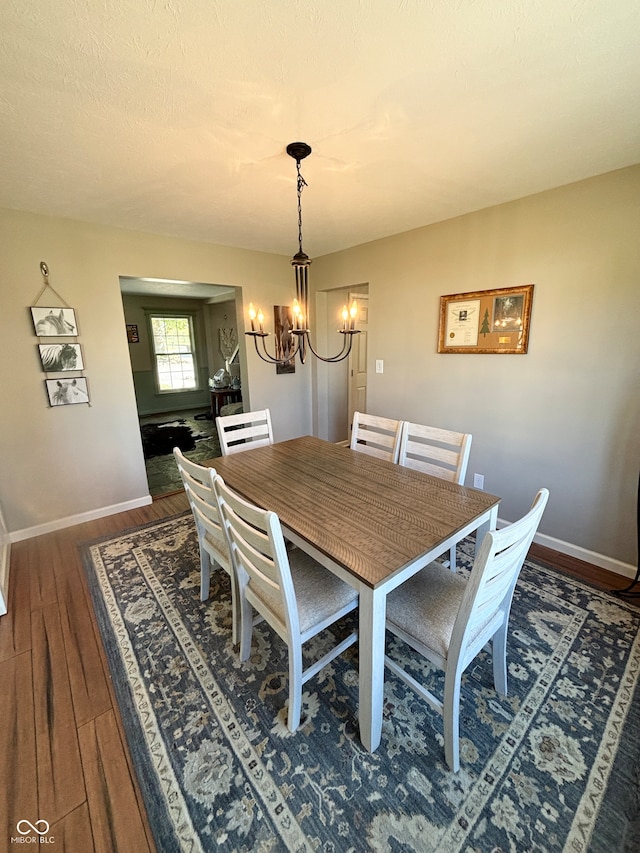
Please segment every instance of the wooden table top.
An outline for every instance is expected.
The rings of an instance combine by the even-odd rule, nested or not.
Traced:
[[[481,514],[499,503],[500,498],[482,491],[464,487],[309,436],[209,460],[205,464],[216,469],[228,485],[251,502],[276,512],[282,523],[372,588],[418,557],[426,553]]]

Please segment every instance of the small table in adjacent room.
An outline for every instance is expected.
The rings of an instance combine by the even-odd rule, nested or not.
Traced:
[[[242,398],[242,394],[241,389],[235,389],[231,387],[225,388],[214,388],[210,389],[211,395],[211,406],[213,420],[220,415],[220,411],[222,406],[230,403],[241,402]]]

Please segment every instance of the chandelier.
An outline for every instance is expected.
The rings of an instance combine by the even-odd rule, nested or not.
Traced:
[[[311,147],[305,143],[295,142],[287,145],[286,152],[296,161],[297,173],[298,239],[298,252],[293,256],[291,263],[295,270],[296,294],[292,308],[293,326],[289,331],[295,338],[294,348],[283,357],[272,356],[267,350],[265,340],[270,334],[264,331],[264,315],[260,308],[255,309],[252,302],[249,307],[249,317],[252,329],[244,333],[253,338],[256,352],[263,361],[275,364],[285,364],[291,362],[297,354],[304,365],[309,350],[319,360],[329,363],[339,362],[348,357],[352,349],[353,335],[360,333],[355,327],[357,307],[355,300],[348,310],[346,304],[341,312],[342,328],[337,330],[343,337],[342,348],[336,355],[329,357],[321,356],[314,348],[311,341],[309,327],[309,268],[311,261],[302,248],[302,217],[301,196],[303,187],[307,186],[300,170],[300,164],[311,152]]]

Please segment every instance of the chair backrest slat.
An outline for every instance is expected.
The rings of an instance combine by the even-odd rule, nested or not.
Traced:
[[[222,455],[224,456],[273,443],[273,434],[269,409],[264,409],[216,418],[216,424]]]
[[[393,462],[397,462],[402,428],[402,421],[355,411],[353,419],[350,445],[351,449]]]
[[[213,493],[210,485],[204,484],[192,476],[187,472],[181,472],[183,485],[185,485],[186,490],[187,484],[191,493],[196,494],[202,501],[211,501]]]
[[[516,583],[548,499],[549,493],[548,489],[540,489],[529,512],[519,520],[500,530],[487,533],[479,549],[455,623],[451,637],[450,652],[461,648],[460,654],[464,658],[464,648],[469,643],[474,643],[485,625],[490,624],[499,611],[508,615]]]
[[[187,472],[183,470],[182,477],[185,489],[194,517],[199,535],[204,535],[208,545],[214,549],[216,561],[229,572],[231,568],[231,564],[228,541],[216,495],[211,486],[206,487],[190,476]],[[206,469],[208,477],[211,469]]]
[[[260,575],[260,582],[265,584],[271,589],[279,589],[280,583],[280,577],[276,567],[268,535],[261,521],[257,521],[252,518],[250,523],[246,520],[249,513],[243,517],[237,513],[237,505],[233,509],[227,497],[223,508],[231,539],[237,550],[240,559],[245,569],[250,576],[256,574]]]
[[[254,585],[272,595],[279,596],[284,614],[286,630],[293,636],[299,633],[298,613],[290,567],[279,518],[274,512],[264,510],[246,501],[226,485],[218,474],[211,477],[213,487],[219,499],[223,516],[232,546],[232,555],[240,584],[244,583],[242,572],[246,573],[248,580],[248,591]]]
[[[211,488],[208,468],[197,463],[185,456],[180,449],[176,447],[173,452],[176,463],[179,469],[186,471],[193,479],[204,485],[207,489]]]
[[[207,600],[209,593],[209,576],[211,560],[220,566],[233,578],[233,573],[229,542],[218,501],[211,482],[211,472],[215,476],[214,470],[188,459],[178,447],[174,447],[173,454],[193,516],[200,550],[201,566],[201,600]],[[234,614],[233,636],[235,637],[236,623]]]
[[[464,483],[472,439],[472,435],[409,422],[404,422],[400,441],[398,459],[400,465],[440,477],[460,485]]]

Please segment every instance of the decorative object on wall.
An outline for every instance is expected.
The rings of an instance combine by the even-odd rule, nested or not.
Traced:
[[[39,352],[43,370],[45,372],[63,372],[84,369],[81,348],[79,344],[64,343],[60,344],[54,343],[38,345]]]
[[[36,334],[41,337],[77,336],[77,325],[74,311],[49,282],[49,270],[46,262],[40,261],[40,269],[44,283],[35,299],[31,308],[32,317]],[[65,307],[36,307],[46,290],[50,290]]]
[[[276,365],[276,374],[282,374],[295,373],[295,339],[291,332],[293,325],[293,312],[291,306],[274,306],[274,333],[276,357],[279,361]]]
[[[49,401],[50,407],[65,405],[70,405],[84,403],[89,403],[89,397],[87,383],[87,379],[83,377],[78,377],[73,379],[46,379],[45,383]]]
[[[36,307],[32,305],[31,309],[36,335],[40,337],[46,337],[77,336],[77,327],[75,313],[72,308]]]
[[[440,297],[440,315],[438,353],[527,354],[534,284],[524,286],[454,294]]]
[[[308,144],[301,142],[289,143],[286,149],[287,154],[295,159],[297,168],[298,240],[299,251],[292,258],[291,263],[295,270],[296,284],[296,297],[293,302],[293,326],[290,333],[297,339],[291,354],[278,358],[276,342],[276,356],[270,355],[266,349],[265,338],[270,334],[264,331],[264,315],[260,308],[255,309],[252,302],[249,307],[249,317],[252,329],[244,334],[253,337],[256,352],[263,361],[284,365],[299,355],[301,363],[305,362],[307,349],[319,360],[329,363],[341,361],[348,357],[352,347],[353,335],[360,333],[355,327],[358,307],[354,301],[348,310],[345,304],[342,313],[342,328],[337,331],[344,336],[341,350],[336,356],[324,357],[315,351],[311,342],[309,326],[309,310],[308,276],[311,259],[303,252],[302,241],[302,219],[301,196],[303,187],[307,185],[300,171],[300,162],[310,154],[312,150]],[[257,344],[261,339],[262,353]]]
[[[127,336],[128,343],[139,343],[139,333],[137,324],[126,324],[126,328]]]
[[[237,333],[236,329],[232,327],[226,328],[219,328],[219,346],[220,352],[225,362],[225,370],[230,374],[230,365],[238,351],[238,346]]]
[[[76,338],[75,343],[51,341],[37,345],[43,371],[48,374],[55,373],[80,372],[85,371],[81,345],[77,342],[77,324],[75,312],[52,286],[49,281],[49,270],[46,262],[40,261],[40,269],[44,283],[30,309],[36,335],[41,338]],[[71,379],[45,379],[45,386],[50,407],[83,403],[90,405],[86,376],[77,376]],[[37,305],[46,290],[50,290],[65,307],[42,307]]]

